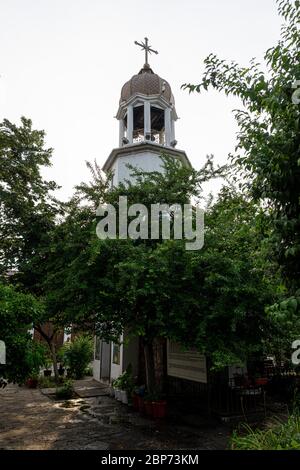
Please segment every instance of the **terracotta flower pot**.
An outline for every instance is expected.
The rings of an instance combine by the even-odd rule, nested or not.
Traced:
[[[33,389],[37,388],[38,383],[38,379],[34,378],[29,378],[28,380],[27,378],[26,385],[29,387],[27,388],[31,388]]]
[[[144,400],[144,404],[145,412],[146,416],[151,417],[153,417],[153,409],[152,402],[147,400]]]
[[[259,386],[263,386],[267,384],[268,382],[268,378],[262,377],[260,378],[256,378],[255,380],[255,384]]]
[[[163,400],[160,401],[152,402],[153,417],[156,418],[165,418],[167,413],[167,402]]]

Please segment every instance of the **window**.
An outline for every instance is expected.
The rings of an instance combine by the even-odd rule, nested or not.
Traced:
[[[144,140],[144,106],[142,105],[138,105],[133,108],[133,142],[140,142]]]
[[[165,143],[165,130],[164,115],[164,111],[163,109],[152,106],[151,107],[151,140],[162,145]]]
[[[120,365],[120,345],[116,343],[113,343],[112,348],[113,348],[112,361],[115,364]]]

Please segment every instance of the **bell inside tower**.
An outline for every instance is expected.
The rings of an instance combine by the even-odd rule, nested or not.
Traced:
[[[128,110],[123,119],[122,126],[124,133],[125,139],[123,139],[123,144],[130,143],[135,143],[145,141],[154,142],[161,145],[164,145],[166,141],[165,136],[165,110],[156,106],[152,106],[148,101],[143,104],[138,104],[132,107],[129,114]]]

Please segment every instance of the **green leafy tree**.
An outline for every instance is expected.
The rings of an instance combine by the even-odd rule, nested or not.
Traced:
[[[18,286],[18,290],[32,294],[37,298],[42,298],[44,294],[40,280],[43,276],[52,236],[58,221],[58,217],[64,213],[63,205],[56,200],[52,192],[58,188],[55,182],[45,180],[41,174],[41,168],[51,166],[52,149],[45,148],[45,132],[33,129],[31,120],[22,117],[20,127],[5,119],[0,125],[0,275],[5,284],[8,280]],[[45,340],[50,350],[56,377],[58,378],[55,344],[55,335],[62,326],[58,318],[49,316],[48,310],[43,309],[36,312],[31,320],[35,328]],[[49,321],[53,324],[51,329],[45,328],[45,322],[49,325]]]
[[[193,345],[211,357],[215,364],[220,367],[262,352],[262,340],[268,331],[264,305],[272,300],[273,287],[268,277],[273,268],[271,264],[264,265],[262,260],[263,252],[260,218],[265,216],[255,204],[232,189],[224,189],[218,201],[207,209],[205,244],[203,249],[194,253],[185,250],[184,240],[98,240],[95,235],[96,223],[94,212],[98,201],[117,204],[120,195],[127,195],[129,204],[137,202],[148,205],[158,201],[171,204],[177,202],[184,204],[192,198],[201,198],[202,183],[211,177],[220,175],[224,169],[214,169],[210,159],[201,171],[183,168],[167,158],[164,173],[145,173],[137,171],[135,184],[121,185],[108,192],[97,176],[96,192],[89,187],[80,186],[80,196],[88,195],[91,206],[77,206],[59,229],[56,245],[53,249],[61,260],[59,272],[49,270],[45,282],[49,287],[48,301],[52,308],[81,329],[87,328],[97,332],[103,339],[118,341],[120,335],[125,329],[128,336],[140,336],[143,345],[146,365],[147,383],[149,390],[155,389],[153,346],[155,338],[160,337],[173,339],[188,347]],[[63,240],[60,233],[66,234]]]
[[[266,352],[264,348],[266,339],[270,337],[270,319],[265,311],[265,306],[277,299],[278,271],[276,264],[270,260],[264,241],[265,231],[265,214],[249,197],[230,187],[223,187],[216,202],[207,208],[205,242],[203,249],[193,255],[194,296],[198,301],[194,323],[190,329],[194,332],[197,346],[211,357],[213,365],[220,367],[229,364],[245,362]]]
[[[214,169],[211,159],[207,160],[202,170],[198,172],[192,169],[183,167],[173,159],[165,157],[165,173],[154,172],[149,174],[133,170],[136,178],[135,184],[122,184],[108,192],[109,182],[102,179],[98,166],[92,168],[93,180],[89,185],[79,185],[77,197],[70,203],[70,212],[64,223],[59,226],[51,248],[52,260],[46,269],[47,273],[44,279],[44,285],[47,292],[47,303],[55,315],[60,315],[80,329],[87,328],[94,328],[106,339],[118,340],[120,334],[126,328],[134,336],[142,336],[147,362],[152,361],[152,339],[160,335],[159,319],[156,326],[150,320],[153,313],[150,299],[154,299],[155,295],[148,292],[145,276],[149,276],[149,284],[153,276],[146,268],[150,264],[159,261],[160,254],[152,251],[162,242],[161,238],[157,240],[113,240],[99,241],[96,235],[96,223],[95,210],[100,202],[104,203],[118,204],[120,195],[127,195],[129,204],[136,202],[144,203],[148,208],[153,202],[180,203],[188,203],[191,196],[200,197],[202,183],[213,177],[220,176],[225,169]],[[162,275],[160,281],[156,286],[157,298],[155,306],[159,309],[159,300],[163,306],[163,292]],[[139,281],[141,288],[135,295],[135,281]],[[128,292],[125,291],[128,276],[132,280],[128,285]],[[141,309],[141,304],[147,300],[147,304]],[[137,268],[134,278],[130,274]],[[161,270],[167,269],[162,266],[156,265]],[[151,372],[151,366],[146,369]],[[149,377],[149,384],[153,382]],[[79,206],[78,200],[82,201]]]
[[[267,227],[265,231],[265,239],[269,247],[269,254],[277,262],[282,274],[282,281],[278,280],[278,291],[281,295],[281,300],[268,309],[271,321],[275,325],[277,317],[277,327],[274,333],[274,349],[280,345],[286,349],[299,334],[300,256],[300,111],[299,100],[295,99],[297,83],[300,77],[300,0],[277,0],[279,14],[284,20],[278,44],[266,51],[263,64],[259,64],[253,59],[248,67],[241,67],[236,63],[223,60],[212,54],[205,59],[205,69],[201,82],[195,85],[187,84],[182,86],[192,92],[201,92],[210,88],[240,98],[243,105],[242,109],[235,112],[236,119],[239,127],[238,138],[235,154],[231,155],[237,177],[242,188],[250,193],[253,199],[264,207],[266,214],[265,223]]]
[[[300,189],[299,185],[300,173],[300,121],[300,106],[291,101],[294,90],[293,85],[300,76],[300,1],[278,0],[278,11],[285,21],[281,33],[281,38],[277,45],[265,53],[265,64],[261,65],[252,60],[249,67],[242,67],[234,62],[227,63],[213,54],[209,55],[205,61],[205,71],[201,82],[196,85],[184,85],[188,90],[199,92],[212,88],[240,98],[244,108],[235,112],[239,128],[236,152],[232,157],[237,172],[242,172],[244,177],[244,187],[250,190],[254,199],[263,202],[272,218],[272,248],[281,266],[287,284],[292,290],[299,287],[300,269]]]
[[[37,374],[45,359],[44,350],[41,345],[32,340],[29,330],[31,330],[33,318],[42,313],[44,308],[42,304],[31,295],[18,292],[14,287],[0,284],[0,339],[5,342],[6,348],[6,365],[2,366],[1,374],[9,380],[13,382],[22,383],[33,374]]]
[[[53,190],[57,189],[57,185],[52,181],[45,181],[40,174],[41,167],[50,166],[50,161],[52,149],[46,149],[44,142],[44,131],[33,130],[31,121],[22,117],[20,127],[5,119],[0,125],[0,273],[4,274],[10,269],[21,271],[33,254],[40,243],[48,243],[44,239],[49,231],[54,225],[56,215],[58,211],[58,204],[51,195]]]

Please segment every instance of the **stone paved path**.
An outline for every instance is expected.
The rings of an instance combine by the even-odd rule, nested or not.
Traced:
[[[107,396],[103,396],[92,398],[80,398],[63,402],[56,401],[44,395],[40,391],[14,385],[10,385],[0,392],[0,449],[23,449],[28,450],[45,449],[95,449],[99,450],[112,449],[223,449],[227,446],[229,431],[224,425],[210,426],[204,423],[203,428],[192,428],[168,422],[156,422],[140,417],[137,413],[130,411],[128,407]]]

